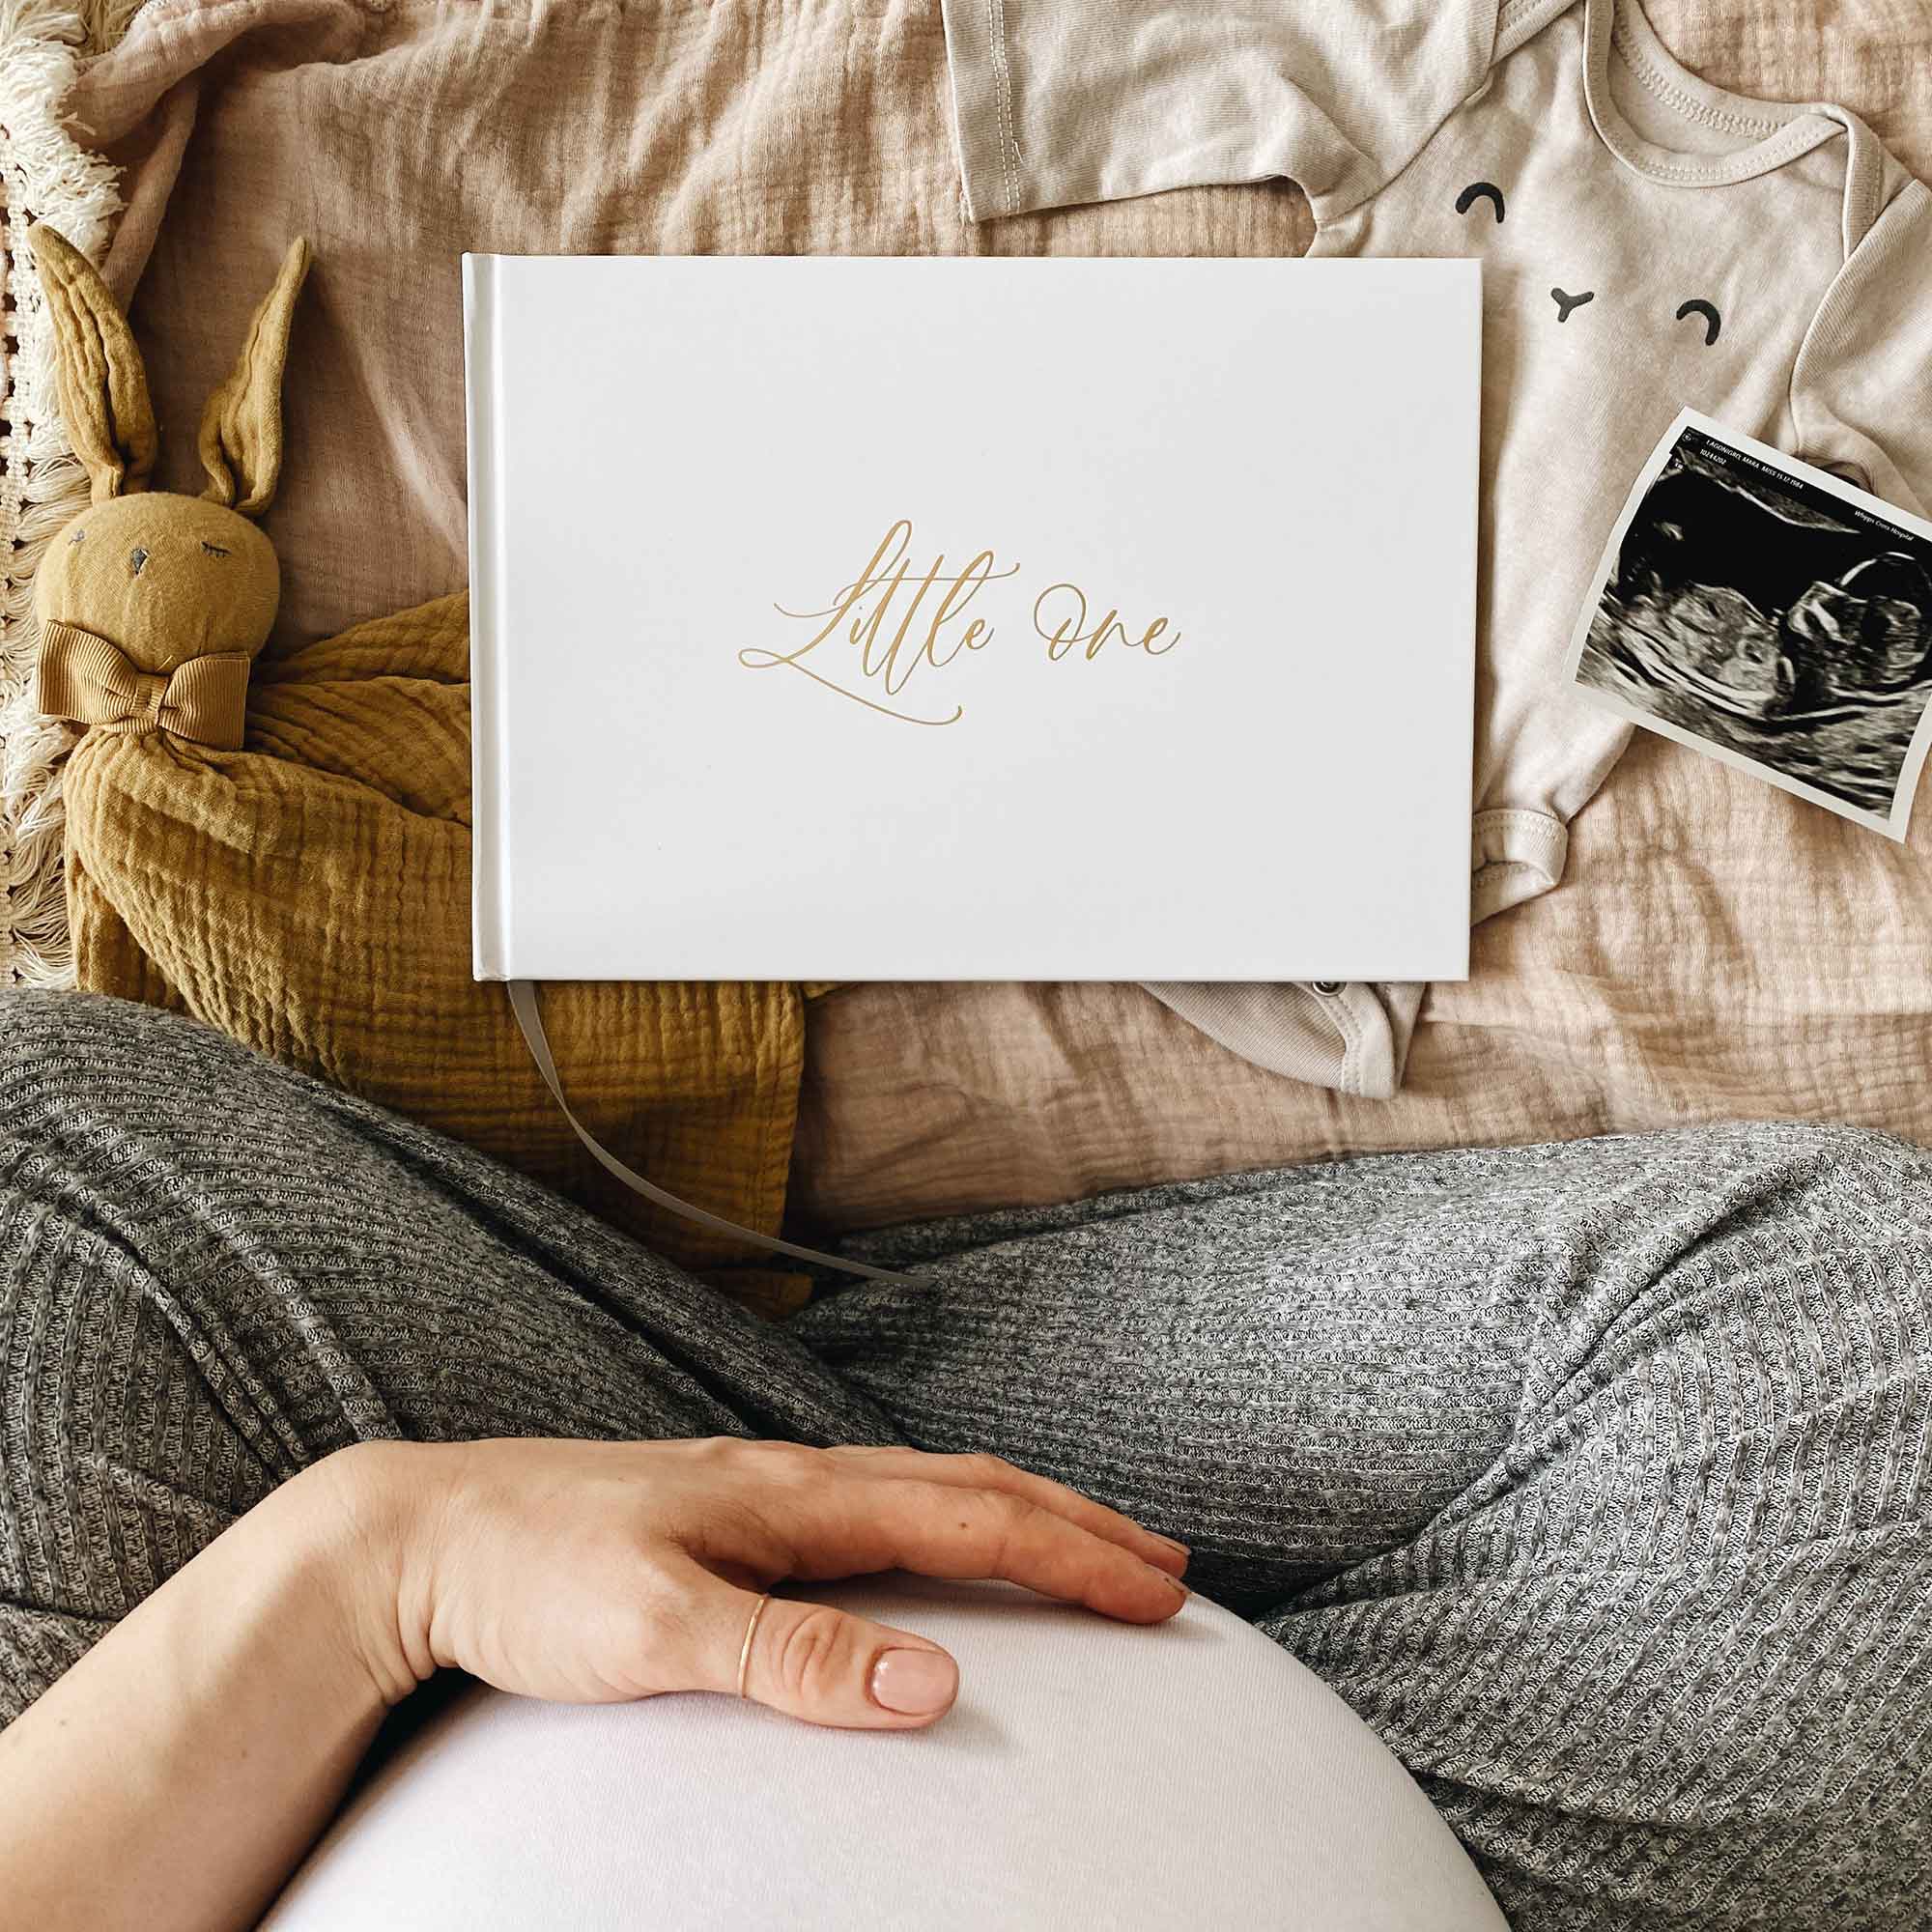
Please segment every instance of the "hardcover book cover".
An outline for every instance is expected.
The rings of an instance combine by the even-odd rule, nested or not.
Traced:
[[[1452,980],[1466,975],[1479,415],[1480,269],[1471,262],[554,258],[466,257],[475,786],[475,971],[480,979]]]

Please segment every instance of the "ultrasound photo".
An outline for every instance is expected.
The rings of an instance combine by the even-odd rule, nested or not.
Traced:
[[[1648,466],[1603,563],[1594,599],[1572,650],[1573,676],[1585,692],[1623,715],[1897,838],[1903,836],[1932,721],[1932,527],[1840,480],[1686,412]]]

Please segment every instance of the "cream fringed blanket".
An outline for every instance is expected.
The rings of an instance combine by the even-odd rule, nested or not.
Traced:
[[[500,986],[469,979],[470,774],[468,601],[462,594],[357,627],[258,667],[249,701],[246,750],[227,753],[157,733],[90,732],[68,764],[70,898],[77,979],[84,988],[186,1010],[253,1047],[467,1143],[554,1185],[770,1313],[803,1299],[803,1278],[744,1262],[745,1249],[639,1200],[592,1165],[541,1083]],[[759,1233],[776,1233],[783,1205],[803,1047],[802,995],[792,985],[570,983],[543,988],[543,1018],[575,1108],[610,1149],[669,1191]]]
[[[56,402],[51,335],[24,235],[36,219],[51,223],[89,253],[99,255],[121,205],[114,168],[65,125],[61,109],[86,56],[116,43],[142,0],[0,0],[0,990],[11,984],[62,983],[68,975],[61,886],[59,760],[74,738],[66,724],[41,719],[31,699],[36,640],[31,617],[33,570],[49,536],[88,500],[87,477],[69,454]]]
[[[441,4],[441,0],[149,0],[128,41],[85,76],[72,109],[126,162],[128,209],[107,268],[117,289],[141,281],[133,316],[164,417],[193,420],[288,235],[309,233],[318,254],[285,395],[292,470],[267,525],[285,564],[282,648],[457,588],[465,582],[460,251],[1276,253],[1299,250],[1311,232],[1301,197],[1281,185],[1183,193],[972,229],[960,217],[938,0]],[[1932,1142],[1932,849],[1924,828],[1901,849],[1644,735],[1574,829],[1569,884],[1477,929],[1473,980],[1435,989],[1422,1013],[1402,1095],[1379,1103],[1305,1088],[1246,1066],[1131,986],[850,986],[814,1005],[792,1201],[819,1221],[850,1226],[981,1205],[1070,1199],[1103,1187],[1366,1149],[1556,1138],[1700,1118],[1796,1114],[1857,1120]],[[1755,94],[1843,100],[1921,174],[1932,166],[1932,14],[1917,0],[1651,0],[1654,23],[1677,55],[1717,81]]]

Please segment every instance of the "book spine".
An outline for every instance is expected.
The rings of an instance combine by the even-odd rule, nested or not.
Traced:
[[[478,981],[508,979],[509,880],[504,838],[507,821],[505,741],[502,721],[504,663],[500,652],[501,577],[504,560],[497,439],[502,418],[497,336],[497,257],[468,254],[463,257],[467,413],[472,791],[472,972]]]

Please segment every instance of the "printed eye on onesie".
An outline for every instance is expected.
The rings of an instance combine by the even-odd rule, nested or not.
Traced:
[[[1479,180],[1467,185],[1455,199],[1455,212],[1465,218],[1480,202],[1490,207],[1496,225],[1501,226],[1506,221],[1507,204],[1503,190],[1491,181]],[[1705,327],[1705,347],[1716,345],[1721,330],[1721,315],[1715,304],[1701,297],[1685,300],[1674,313],[1679,324],[1694,316],[1703,320]],[[1557,310],[1557,323],[1566,325],[1576,311],[1596,298],[1595,289],[1573,293],[1554,286],[1548,291]]]

